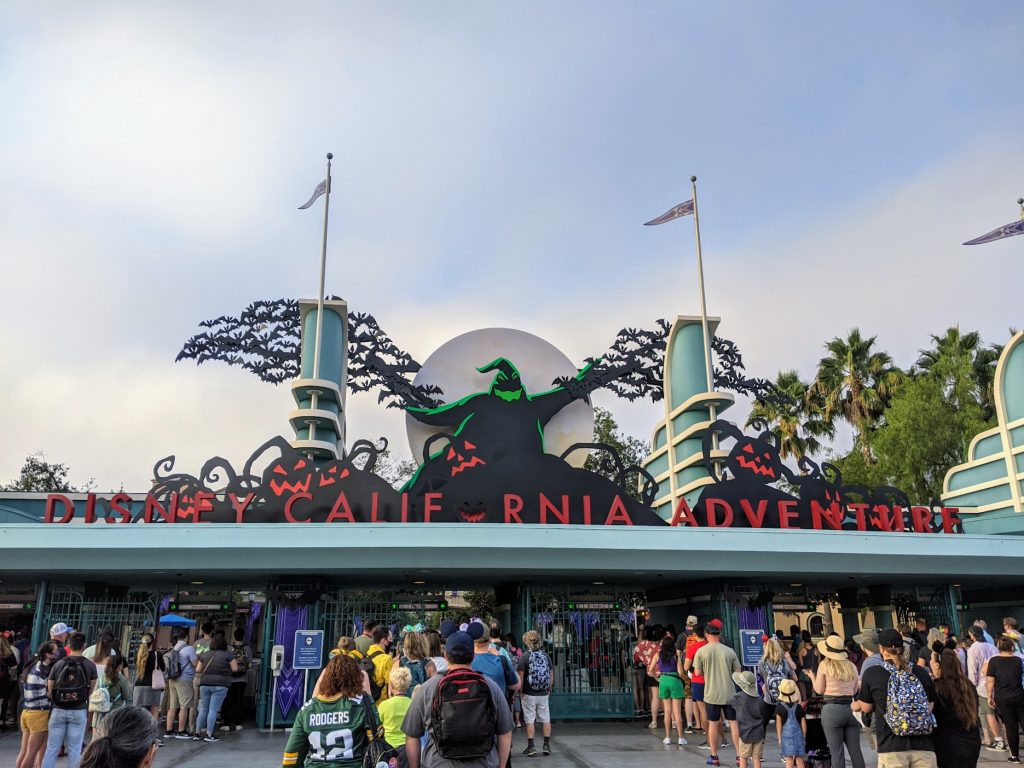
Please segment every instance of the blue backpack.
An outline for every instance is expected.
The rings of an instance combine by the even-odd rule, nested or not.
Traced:
[[[894,734],[901,737],[930,735],[933,731],[935,721],[930,709],[926,692],[922,683],[911,671],[898,669],[889,662],[883,662],[882,666],[890,673],[887,689],[886,709],[884,715],[885,722]]]

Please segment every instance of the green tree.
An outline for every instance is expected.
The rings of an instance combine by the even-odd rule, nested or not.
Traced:
[[[90,479],[86,484],[79,488],[72,484],[68,478],[70,470],[66,464],[47,462],[44,453],[40,451],[29,455],[26,459],[20,471],[18,478],[6,484],[0,484],[0,491],[32,492],[47,493],[63,493],[86,492],[94,486],[94,480]]]
[[[595,420],[593,442],[608,445],[616,449],[625,467],[638,466],[650,453],[649,443],[638,438],[624,435],[610,411],[599,406],[594,406]],[[614,468],[602,466],[600,453],[592,453],[584,462],[584,469],[606,477],[611,480],[616,480]],[[639,490],[634,474],[627,479],[626,490],[633,497],[639,499]]]
[[[781,457],[798,459],[804,456],[818,452],[822,447],[821,438],[834,436],[835,429],[833,425],[825,421],[821,399],[810,394],[810,385],[801,380],[796,370],[779,371],[774,385],[793,402],[787,403],[755,401],[747,422],[747,427],[757,418],[763,419],[778,439]]]
[[[859,329],[853,328],[846,338],[835,337],[825,345],[828,353],[819,363],[816,379],[811,388],[811,395],[822,400],[824,421],[831,425],[840,418],[848,422],[855,431],[855,445],[861,452],[866,463],[871,463],[872,459],[868,435],[883,413],[889,401],[898,389],[904,377],[903,372],[893,365],[891,356],[886,352],[874,350],[876,337],[863,338]]]
[[[466,603],[466,607],[471,615],[481,618],[486,622],[495,618],[496,610],[496,596],[493,590],[480,590],[478,591],[467,591],[463,593],[463,597]]]
[[[920,351],[920,356],[916,364],[917,369],[941,385],[944,397],[958,413],[976,412],[980,417],[985,407],[982,403],[991,403],[996,361],[999,353],[995,348],[983,346],[979,332],[962,333],[957,325],[947,329],[943,336],[931,335],[933,346],[929,349]]]

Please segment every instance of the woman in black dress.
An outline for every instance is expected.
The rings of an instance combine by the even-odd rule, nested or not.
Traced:
[[[1016,639],[1004,634],[996,640],[1000,655],[991,657],[986,661],[983,671],[987,679],[989,694],[989,705],[996,709],[1005,727],[1007,745],[1010,752],[1008,762],[1020,764],[1020,728],[1024,721],[1024,686],[1021,681],[1024,676],[1024,663],[1016,654],[1017,648]]]
[[[936,727],[933,734],[938,768],[975,768],[980,754],[981,740],[977,694],[975,688],[967,678],[955,652],[945,648],[940,654],[934,686],[935,696],[934,715],[936,719]]]

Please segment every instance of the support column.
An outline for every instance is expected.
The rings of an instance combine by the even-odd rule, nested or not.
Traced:
[[[856,588],[847,588],[845,589],[840,589],[837,593],[840,605],[840,614],[842,618],[844,639],[850,638],[860,631],[858,591]]]
[[[892,597],[892,588],[888,585],[871,585],[869,588],[869,604],[875,615],[875,628],[880,629],[893,628],[892,614],[893,610]]]
[[[266,603],[263,615],[261,653],[263,662],[260,666],[261,671],[258,690],[256,719],[257,727],[269,728],[269,706],[270,698],[273,694],[273,676],[270,670],[270,662],[273,645],[274,629],[276,618],[276,606],[268,599]]]
[[[951,585],[946,588],[946,597],[948,604],[948,610],[950,633],[960,638],[961,628],[958,606],[960,602],[959,588]]]
[[[47,628],[45,624],[46,607],[47,603],[49,581],[43,580],[39,585],[36,592],[35,611],[33,617],[33,622],[30,649],[33,653],[48,636]]]

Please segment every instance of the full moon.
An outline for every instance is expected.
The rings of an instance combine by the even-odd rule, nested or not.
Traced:
[[[450,403],[472,394],[488,391],[495,375],[494,371],[484,374],[475,370],[503,356],[514,364],[519,371],[528,396],[551,390],[556,377],[576,376],[578,369],[569,358],[553,345],[537,336],[515,329],[489,328],[468,332],[446,342],[429,356],[414,379],[415,385],[435,385],[441,389],[443,402]],[[577,400],[564,408],[549,421],[544,430],[545,452],[558,456],[575,443],[593,442],[594,413],[592,406],[583,400]],[[425,441],[440,430],[420,423],[407,414],[407,433],[413,458],[419,463],[423,463],[423,449]],[[577,449],[566,460],[575,467],[582,467],[589,452]],[[435,443],[432,450],[437,451],[441,446]]]

